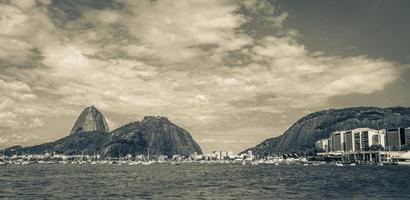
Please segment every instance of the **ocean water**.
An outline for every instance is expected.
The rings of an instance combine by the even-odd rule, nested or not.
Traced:
[[[344,167],[326,166],[298,166],[294,165],[274,166],[270,165],[244,166],[237,164],[188,164],[176,165],[160,164],[127,166],[105,165],[58,165],[34,164],[30,165],[12,165],[0,166],[0,199],[6,198],[29,199],[123,199],[410,199],[410,166],[348,166]]]

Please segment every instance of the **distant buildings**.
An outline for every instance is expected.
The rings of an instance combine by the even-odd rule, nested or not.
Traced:
[[[232,152],[234,151],[228,151],[224,150],[222,151],[214,151],[210,154],[205,154],[204,157],[211,159],[218,160],[222,160],[233,159],[237,156]]]
[[[394,151],[403,150],[410,146],[410,128],[385,129],[379,130],[372,129],[368,128],[358,128],[352,130],[342,131],[338,131],[331,133],[330,138],[318,140],[315,145],[316,149],[328,152],[353,152],[366,151],[371,150],[372,147],[377,149],[382,148],[386,150],[396,150]]]
[[[253,159],[254,156],[253,155],[251,150],[248,150],[247,158],[252,159]]]
[[[214,151],[214,154],[216,154],[216,158],[218,159],[233,158],[234,154],[232,151]]]

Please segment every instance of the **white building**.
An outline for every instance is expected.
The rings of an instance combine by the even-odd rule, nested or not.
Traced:
[[[219,160],[226,159],[228,158],[231,159],[235,158],[235,156],[233,152],[234,151],[227,151],[223,150],[225,151],[213,151],[213,155],[214,155],[213,157]]]
[[[329,140],[326,138],[327,139],[322,139],[316,142],[315,145],[317,150],[329,151],[329,143],[328,145]]]
[[[364,150],[368,149],[373,145],[380,145],[385,147],[386,143],[386,130],[378,130],[367,128],[358,128],[351,130],[343,131],[339,131],[333,132],[328,140],[328,147],[329,151],[336,152],[355,152]],[[324,141],[319,140],[316,144],[316,147],[323,145]]]
[[[247,154],[247,159],[252,160],[254,159],[254,157],[251,150],[249,150]]]
[[[381,131],[368,128],[357,128],[359,129],[354,129],[352,130],[353,136],[353,147],[352,151],[357,151],[364,150],[369,148],[373,145],[377,145],[380,144],[384,147],[385,135],[386,134],[382,135],[384,131],[380,130]]]

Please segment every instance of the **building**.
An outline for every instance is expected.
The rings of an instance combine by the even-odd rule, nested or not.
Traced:
[[[253,157],[252,151],[250,149],[248,152],[248,157]]]
[[[326,138],[327,139],[322,139],[316,142],[315,145],[316,149],[319,150],[328,152],[328,141],[330,141]]]
[[[231,159],[235,158],[235,155],[233,151],[227,151],[227,156]]]
[[[328,145],[327,152],[329,152],[333,151],[333,146],[331,138],[326,139],[328,140]]]
[[[386,130],[384,129],[381,130],[378,130],[376,135],[373,135],[372,138],[372,144],[375,145],[381,145],[384,149],[386,145]]]
[[[339,131],[332,133],[331,136],[332,149],[331,150],[335,152],[344,152],[345,150],[345,145],[344,136],[345,132],[341,131]]]
[[[233,152],[234,151],[213,151],[213,155],[214,155],[213,157],[219,160],[227,159],[230,158],[228,159],[233,159],[235,156]]]
[[[385,147],[386,135],[386,130],[378,130],[367,128],[358,128],[353,130],[343,131],[337,131],[331,134],[330,138],[327,139],[327,151],[330,152],[353,152],[369,150],[372,145],[380,145]],[[326,150],[324,146],[326,142],[321,140],[320,140],[315,143],[317,149],[322,149]],[[410,128],[409,130],[409,139],[410,137]]]
[[[249,160],[253,160],[254,158],[254,157],[251,150],[249,150],[247,154],[247,159]]]
[[[406,145],[406,136],[405,129],[403,128],[398,128],[396,129],[390,129],[386,131],[386,150],[393,150],[397,151],[402,149],[403,148],[401,147]]]
[[[405,131],[405,142],[407,146],[410,146],[410,127],[408,128],[406,128]]]
[[[345,134],[347,133],[344,131],[337,131],[332,134],[331,138],[333,149],[333,151],[338,152],[342,152],[346,151]]]
[[[324,150],[327,152],[334,152],[338,153],[345,152],[349,153],[373,150],[377,150],[380,148],[372,148],[372,146],[381,146],[386,150],[395,151],[406,150],[410,150],[410,126],[409,128],[385,129],[377,130],[369,128],[359,128],[351,130],[342,131],[338,131],[331,133],[330,137],[326,139],[318,140],[315,144],[316,149],[320,150]]]
[[[352,147],[347,149],[347,152],[351,152],[367,150],[373,145],[380,145],[385,146],[385,131],[383,130],[376,130],[368,128],[357,128],[359,129],[355,129],[351,130],[352,134],[347,136],[346,140],[350,140],[348,142],[351,146]],[[346,146],[350,147],[349,145]]]
[[[360,148],[361,146],[360,150],[369,150],[371,145],[373,145],[372,140],[373,135],[377,135],[377,133],[373,130],[362,130],[360,134],[361,134],[361,138],[360,143],[361,141]]]
[[[346,131],[345,134],[345,151],[348,152],[354,152],[356,150],[355,143],[355,134],[351,131]]]

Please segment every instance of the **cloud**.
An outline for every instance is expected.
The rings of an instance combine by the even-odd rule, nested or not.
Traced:
[[[42,127],[46,124],[39,118],[35,118],[31,120],[28,125],[28,128],[33,128]]]
[[[347,57],[329,56],[324,53],[310,52],[297,40],[299,32],[286,26],[286,19],[292,16],[285,12],[280,13],[269,1],[184,1],[180,0],[146,1],[121,1],[89,1],[17,2],[1,5],[0,32],[0,66],[7,66],[0,69],[0,91],[3,95],[0,102],[0,114],[1,126],[11,132],[15,129],[28,128],[37,129],[42,132],[60,118],[69,117],[74,119],[83,107],[94,104],[105,113],[110,113],[110,125],[117,126],[130,120],[138,120],[144,115],[166,115],[178,124],[191,131],[195,137],[202,138],[201,134],[206,134],[208,138],[217,138],[216,144],[238,144],[237,150],[245,144],[257,141],[286,126],[280,116],[290,109],[312,110],[314,106],[326,104],[328,99],[335,96],[360,93],[366,94],[381,90],[399,77],[400,69],[397,64],[380,58],[370,58],[365,55]],[[247,25],[255,23],[270,29],[273,33],[257,33]],[[199,143],[210,144],[210,139],[201,139]],[[274,127],[273,120],[282,121]],[[235,139],[239,136],[250,140]],[[226,138],[218,139],[228,132]]]
[[[217,61],[220,59],[218,54],[226,51],[230,51],[238,49],[251,42],[252,38],[242,33],[238,30],[245,19],[234,13],[238,6],[234,1],[218,1],[214,0],[208,1],[176,1],[167,0],[158,2],[142,1],[134,2],[128,1],[126,4],[130,14],[121,16],[120,23],[129,30],[129,34],[142,43],[138,46],[125,47],[130,56],[139,56],[128,50],[132,47],[135,49],[147,49],[146,53],[150,53],[149,57],[157,58],[162,61],[160,64],[165,64],[168,66],[185,62],[194,64],[195,60],[209,59],[208,62]]]
[[[29,136],[17,134],[10,134],[12,135],[4,136],[0,136],[0,144],[1,146],[13,144],[17,144],[24,145],[29,144],[33,141],[35,141],[39,139],[38,137],[33,135]],[[10,147],[9,145],[8,147]]]
[[[205,138],[199,141],[202,143],[212,143],[216,142],[215,139],[207,138]]]

